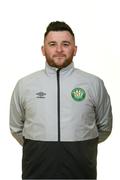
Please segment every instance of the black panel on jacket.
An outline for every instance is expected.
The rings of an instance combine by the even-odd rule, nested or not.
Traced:
[[[25,139],[23,149],[23,153],[22,168],[23,172],[22,177],[24,179],[96,179],[96,166],[97,148],[98,138],[95,139],[83,141],[69,142],[62,142],[36,141]]]

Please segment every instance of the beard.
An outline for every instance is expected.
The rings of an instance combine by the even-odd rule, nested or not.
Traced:
[[[45,55],[47,63],[51,66],[54,67],[61,69],[59,68],[63,68],[67,66],[71,63],[73,59],[73,55],[72,55],[68,58],[67,59],[66,55],[53,55],[53,57],[52,58],[47,55]]]

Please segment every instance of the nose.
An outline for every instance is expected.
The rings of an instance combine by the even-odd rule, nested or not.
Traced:
[[[63,50],[61,45],[57,45],[56,50],[58,52],[62,52]]]

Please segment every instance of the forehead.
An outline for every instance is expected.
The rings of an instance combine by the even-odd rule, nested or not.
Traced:
[[[66,41],[64,40],[69,41],[74,41],[74,39],[72,35],[71,35],[69,31],[50,31],[47,35],[45,39],[45,41]]]

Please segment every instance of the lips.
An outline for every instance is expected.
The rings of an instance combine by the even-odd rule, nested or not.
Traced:
[[[61,58],[66,56],[64,55],[55,55],[53,57]]]

